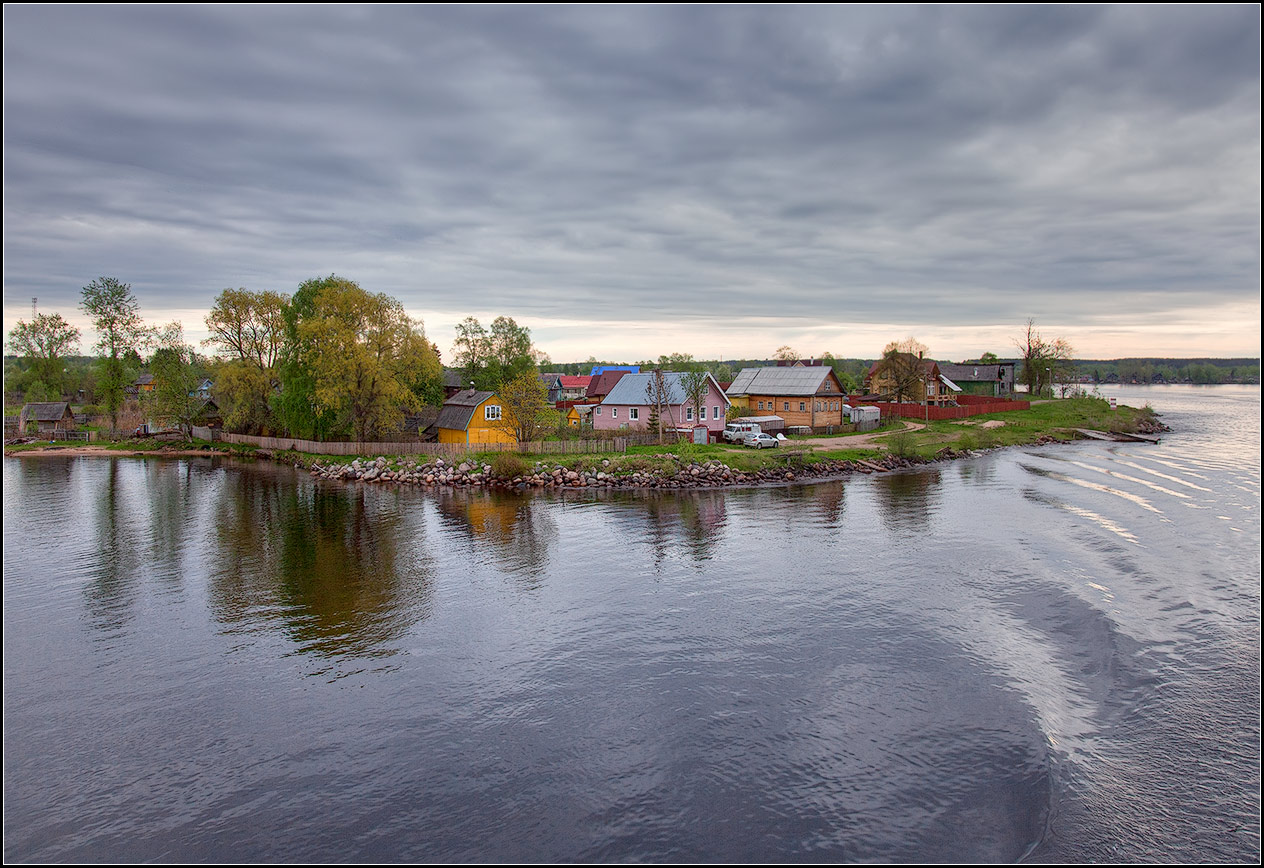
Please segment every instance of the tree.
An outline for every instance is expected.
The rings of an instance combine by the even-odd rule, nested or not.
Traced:
[[[529,329],[517,325],[512,318],[498,316],[493,322],[488,336],[489,354],[489,371],[492,381],[487,388],[497,391],[502,385],[528,371],[538,374]]]
[[[132,380],[127,360],[136,356],[140,348],[147,344],[151,333],[139,315],[139,304],[131,290],[130,284],[124,284],[113,278],[101,277],[83,288],[81,307],[90,318],[99,339],[94,346],[100,357],[97,385],[97,398],[111,418],[111,428],[117,427],[118,411],[125,397],[125,388]]]
[[[205,402],[196,394],[201,377],[200,362],[192,347],[184,343],[182,324],[173,322],[159,330],[155,337],[158,345],[149,363],[150,372],[153,376],[154,390],[145,398],[150,413],[156,420],[175,424],[188,440],[192,437],[191,426]]]
[[[1047,340],[1036,330],[1033,318],[1028,320],[1025,333],[1013,342],[1021,354],[1023,365],[1021,377],[1028,387],[1029,394],[1034,397],[1049,388],[1051,393],[1053,382],[1060,380],[1065,382],[1074,374],[1073,349],[1068,342],[1061,338]]]
[[[60,314],[36,314],[30,323],[19,320],[10,333],[9,350],[17,355],[26,357],[29,361],[30,369],[35,380],[50,388],[57,395],[61,395],[64,389],[62,360],[73,349],[77,349],[81,331],[65,321]]]
[[[301,334],[301,325],[316,314],[316,299],[324,289],[356,284],[332,274],[325,278],[315,278],[304,281],[282,309],[284,336],[277,363],[280,392],[272,396],[269,403],[275,417],[283,428],[293,436],[322,440],[334,435],[339,421],[335,411],[318,406],[315,400],[316,385],[314,375],[315,349]],[[221,394],[217,382],[217,394]]]
[[[993,352],[984,352],[979,359],[980,364],[994,364],[998,362],[998,357]]]
[[[923,360],[927,347],[914,338],[910,337],[903,340],[889,343],[884,349],[879,368],[880,379],[882,384],[881,391],[897,403],[909,401],[922,401],[926,399],[925,388],[926,375]]]
[[[646,403],[650,405],[648,424],[652,429],[657,429],[660,445],[664,438],[664,425],[669,424],[675,428],[676,422],[673,417],[670,389],[667,385],[663,370],[659,368],[655,368],[646,386]]]
[[[418,369],[433,361],[433,348],[416,321],[407,316],[400,302],[384,294],[370,294],[351,281],[340,281],[321,290],[316,297],[313,314],[298,325],[298,339],[311,349],[310,366],[314,386],[313,397],[317,408],[334,413],[363,442],[401,427],[404,410],[417,407],[421,403],[409,386]]]
[[[511,433],[519,444],[536,440],[546,431],[558,425],[558,414],[547,401],[547,390],[536,371],[532,369],[521,373],[502,384],[496,393],[502,404],[503,412],[498,425]]]
[[[494,390],[489,382],[486,369],[491,355],[491,340],[486,330],[475,317],[470,316],[456,325],[456,338],[453,345],[453,364],[462,370],[462,387],[472,385],[483,390]]]
[[[280,386],[277,368],[280,361],[286,334],[285,310],[289,298],[283,294],[265,291],[253,292],[243,289],[223,289],[205,320],[210,336],[202,343],[217,349],[228,361],[217,373],[216,394],[226,425],[235,430],[259,433],[274,426],[270,402]]]
[[[703,406],[709,392],[709,386],[711,379],[708,373],[703,370],[693,370],[685,373],[681,378],[681,382],[688,404],[694,408],[694,420],[701,421],[706,417]]]
[[[783,361],[795,361],[801,358],[800,354],[788,345],[783,345],[776,350],[774,354],[775,359]]]

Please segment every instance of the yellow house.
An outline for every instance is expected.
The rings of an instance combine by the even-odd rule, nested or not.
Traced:
[[[517,442],[514,432],[506,417],[505,409],[494,392],[486,391],[465,390],[455,394],[446,400],[434,425],[440,444],[485,444],[496,443],[513,444]]]
[[[591,413],[595,404],[578,404],[572,406],[567,413],[566,419],[569,427],[576,428],[592,428],[592,418]]]

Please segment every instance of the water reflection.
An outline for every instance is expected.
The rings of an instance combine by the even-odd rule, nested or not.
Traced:
[[[892,531],[928,531],[931,518],[939,509],[942,471],[937,467],[920,469],[915,472],[899,472],[881,475],[874,478],[874,492],[882,518],[887,522]]]
[[[535,497],[474,489],[456,489],[435,494],[435,502],[445,529],[454,530],[480,549],[492,555],[502,569],[525,582],[525,589],[537,588],[545,576],[552,552],[558,537],[558,530],[547,509]]]
[[[127,480],[118,460],[111,460],[105,473],[103,483],[92,503],[92,520],[95,560],[90,570],[90,579],[84,590],[89,621],[96,628],[109,634],[122,629],[130,619],[146,561],[144,526],[138,517],[145,515],[146,492],[128,488]]]
[[[675,492],[668,494],[658,493],[628,498],[627,502],[639,508],[645,516],[644,536],[652,551],[655,571],[659,570],[664,562],[682,550],[690,560],[704,561],[712,558],[717,541],[721,538],[727,519],[727,497],[723,491],[703,490]]]
[[[396,641],[430,612],[434,573],[421,542],[424,537],[395,505],[392,493],[361,486],[325,486],[299,483],[262,470],[225,474],[214,514],[215,543],[211,548],[209,595],[214,617],[238,630],[267,630],[278,620],[303,651],[325,656],[379,657],[394,654]],[[420,509],[407,514],[409,520],[422,521]]]

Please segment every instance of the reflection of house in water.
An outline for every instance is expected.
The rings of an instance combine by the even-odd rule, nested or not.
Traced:
[[[941,484],[941,471],[937,468],[909,472],[884,474],[874,479],[873,490],[878,501],[880,514],[889,522],[893,530],[928,530],[931,516],[938,510]]]
[[[654,562],[656,566],[683,548],[693,561],[711,559],[715,544],[719,539],[727,520],[726,506],[727,493],[720,490],[707,491],[681,491],[634,498],[632,502],[646,511],[649,541],[654,553]]]
[[[501,571],[514,575],[523,574],[532,577],[534,586],[548,563],[558,536],[557,529],[544,504],[533,497],[472,489],[455,489],[449,492],[438,493],[435,502],[446,526],[463,533],[482,546],[480,552],[492,552]]]

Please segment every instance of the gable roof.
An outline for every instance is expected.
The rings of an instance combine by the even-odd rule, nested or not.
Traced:
[[[42,422],[53,422],[61,420],[69,410],[68,402],[35,402],[25,404],[20,412],[20,416],[24,419]]]
[[[650,404],[649,387],[655,375],[651,373],[626,373],[602,400],[601,404],[640,405]],[[686,374],[681,372],[661,372],[667,393],[666,403],[672,405],[685,404],[688,400],[683,381]],[[708,372],[707,377],[711,384],[729,404],[727,398]]]
[[[939,370],[938,363],[931,359],[920,359],[921,366],[926,376],[938,376]],[[873,362],[866,376],[871,377],[877,374],[885,364],[885,359],[881,358]],[[905,361],[910,363],[915,361],[911,353],[899,353],[898,355]]]
[[[942,375],[958,382],[1000,382],[1000,372],[1007,368],[1013,369],[1015,363],[1001,364],[962,364],[942,363],[938,366]]]
[[[433,427],[457,430],[466,430],[477,407],[490,398],[494,397],[495,392],[487,391],[464,390],[455,394],[446,400],[438,415]]]
[[[538,375],[542,383],[543,383],[550,389],[560,388],[562,377],[560,374],[554,373],[541,373]]]
[[[813,366],[788,366],[744,368],[735,379],[726,392],[731,395],[761,394],[783,396],[810,396],[822,391],[822,385],[833,373],[833,368],[814,364]],[[841,385],[838,391],[842,392]]]
[[[153,375],[150,373],[140,373],[133,382],[133,385],[147,385],[152,383],[154,379]]]
[[[587,396],[592,397],[601,397],[608,393],[621,378],[627,375],[627,371],[616,370],[614,371],[606,371],[592,377],[587,390]]]
[[[590,374],[594,376],[599,375],[608,371],[621,371],[627,373],[636,373],[640,371],[639,365],[625,365],[621,366],[611,365],[597,365],[592,368]]]
[[[590,375],[582,375],[578,376],[572,375],[561,375],[561,387],[565,389],[582,388],[587,388],[591,383],[594,377]]]

